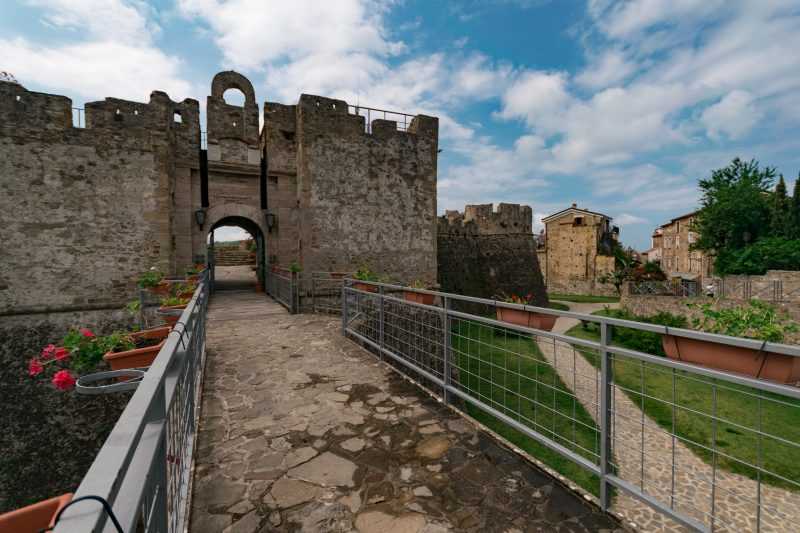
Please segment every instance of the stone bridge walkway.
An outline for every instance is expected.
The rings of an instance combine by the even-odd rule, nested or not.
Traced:
[[[197,451],[190,532],[334,531],[371,533],[505,532],[590,532],[618,530],[618,524],[554,480],[392,372],[371,355],[340,335],[340,322],[334,316],[290,315],[262,294],[251,292],[216,293],[211,302],[208,332],[208,357]]]

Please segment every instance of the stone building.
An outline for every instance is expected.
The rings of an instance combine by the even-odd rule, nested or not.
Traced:
[[[548,292],[572,294],[614,294],[613,286],[599,282],[600,277],[614,270],[615,266],[613,247],[618,240],[619,228],[611,226],[611,218],[603,214],[579,208],[574,203],[570,207],[544,218],[545,230],[544,236],[539,238],[540,244],[538,254]]]
[[[658,258],[662,269],[669,277],[704,278],[711,276],[713,267],[713,261],[711,257],[702,251],[689,249],[696,240],[698,235],[691,229],[697,212],[693,212],[675,218],[657,228],[653,235],[652,248],[652,253],[648,253],[648,258]]]
[[[217,226],[236,225],[251,233],[257,243],[258,275],[264,277],[268,263],[287,266],[296,260],[306,271],[350,270],[361,263],[399,279],[436,279],[436,185],[439,120],[425,116],[403,116],[404,127],[386,119],[370,123],[344,101],[303,94],[296,105],[264,104],[264,128],[259,132],[259,112],[252,84],[237,72],[221,72],[214,77],[207,101],[207,149],[201,146],[200,106],[196,100],[172,101],[166,93],[154,91],[146,103],[110,98],[84,106],[85,125],[73,125],[73,104],[67,97],[29,91],[16,82],[0,81],[0,215],[5,232],[0,254],[0,317],[37,315],[44,320],[62,312],[91,324],[91,313],[121,308],[134,297],[137,274],[155,266],[166,273],[180,273],[193,262],[206,260],[208,240]],[[225,102],[225,92],[236,89],[245,95],[242,107]]]
[[[536,253],[536,241],[532,232],[532,210],[529,206],[500,203],[496,211],[491,204],[466,206],[464,213],[449,210],[438,220],[438,257],[439,283],[443,291],[480,297],[491,298],[503,293],[521,295],[532,294],[537,305],[547,306],[548,300]]]

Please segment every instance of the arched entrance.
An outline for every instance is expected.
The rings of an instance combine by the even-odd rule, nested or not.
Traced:
[[[265,249],[264,234],[258,223],[246,217],[237,215],[220,217],[209,225],[208,240],[208,263],[212,269],[211,274],[215,290],[263,290],[264,274],[264,253]],[[234,227],[242,229],[251,237],[252,241],[236,241],[228,243],[219,242],[216,238],[216,231],[226,227]]]

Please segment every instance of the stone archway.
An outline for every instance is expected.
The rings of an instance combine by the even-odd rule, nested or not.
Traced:
[[[254,207],[240,204],[229,203],[210,208],[207,213],[207,220],[204,226],[204,237],[203,242],[207,256],[211,256],[213,252],[213,240],[210,246],[206,239],[216,228],[226,226],[236,226],[250,233],[256,243],[256,268],[252,278],[246,269],[235,274],[242,279],[227,285],[217,278],[213,260],[208,262],[212,265],[212,275],[218,283],[216,288],[244,289],[253,288],[257,285],[263,287],[266,259],[265,255],[266,245],[266,227],[263,221],[263,213]],[[253,282],[247,283],[248,278]]]

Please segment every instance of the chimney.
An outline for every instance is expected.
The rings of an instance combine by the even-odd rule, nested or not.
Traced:
[[[573,202],[571,207],[573,208],[577,208],[577,204]]]

